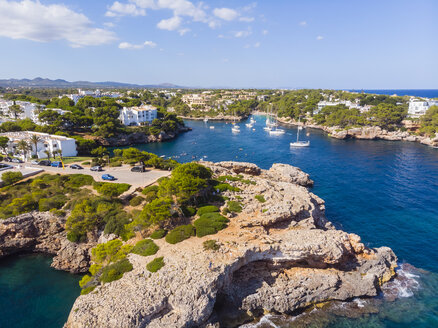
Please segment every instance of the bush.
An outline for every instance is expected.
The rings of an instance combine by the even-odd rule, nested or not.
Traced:
[[[85,295],[93,291],[96,287],[97,286],[89,286],[91,287],[87,287],[83,289],[82,289],[80,294],[83,295]]]
[[[223,229],[227,227],[228,219],[218,213],[204,213],[198,220],[194,221],[194,225],[196,229],[196,233],[197,237],[202,237],[207,235],[214,234]]]
[[[99,280],[104,283],[108,283],[119,279],[122,278],[124,273],[130,271],[134,268],[133,267],[129,260],[125,258],[115,263],[108,265],[102,269],[102,274],[99,279]]]
[[[21,172],[6,172],[2,174],[2,178],[3,184],[4,186],[11,185],[23,179],[23,176]]]
[[[144,200],[144,198],[140,196],[135,196],[137,197],[132,198],[129,203],[131,206],[135,207],[140,205]]]
[[[172,207],[172,200],[169,198],[157,198],[145,206],[139,216],[134,220],[133,225],[141,228],[146,227],[152,225],[161,225],[165,223],[172,215],[171,211]]]
[[[215,251],[220,249],[220,245],[214,240],[207,240],[203,242],[203,249],[206,250],[211,250]]]
[[[146,197],[146,201],[149,202],[150,202],[158,198],[158,193],[159,187],[154,185],[155,186],[150,186],[143,189],[142,192]]]
[[[191,236],[195,236],[195,228],[190,223],[189,225],[185,225],[179,226],[175,228],[168,233],[165,238],[166,242],[170,243],[171,244],[175,244],[180,242],[191,237]]]
[[[136,245],[132,248],[131,253],[137,254],[143,256],[147,256],[156,254],[159,249],[159,247],[150,239],[146,239],[140,241],[136,243]]]
[[[43,198],[39,200],[39,211],[42,212],[48,211],[54,209],[58,209],[62,208],[65,204],[68,198],[64,195],[56,195],[50,198]]]
[[[240,191],[241,190],[237,187],[234,187],[227,183],[220,183],[222,184],[218,184],[214,187],[216,191],[221,192],[229,191],[236,192]]]
[[[112,161],[111,163],[110,161],[109,167],[118,167],[122,166],[122,162],[120,161]]]
[[[82,288],[84,288],[88,283],[92,281],[92,277],[88,275],[85,275],[79,282],[79,286]]]
[[[146,265],[147,270],[153,273],[158,271],[159,270],[165,265],[164,262],[164,258],[162,257],[158,257],[153,260]]]
[[[129,190],[130,186],[129,184],[123,183],[118,183],[100,182],[96,182],[93,184],[93,188],[99,192],[101,194],[108,197],[117,197],[119,196],[128,190]]]
[[[262,203],[266,202],[266,201],[263,195],[257,195],[256,194],[255,199]]]
[[[232,212],[239,213],[242,211],[242,207],[240,203],[236,201],[228,201],[227,204],[228,209]]]
[[[115,262],[124,259],[129,252],[134,248],[130,245],[123,245],[122,241],[116,239],[105,243],[99,244],[92,249],[92,260],[97,264],[101,264]]]
[[[181,209],[184,215],[185,216],[187,217],[191,217],[195,215],[196,213],[196,208],[191,206],[182,206]]]
[[[163,229],[159,229],[155,231],[150,235],[150,238],[155,239],[160,239],[164,237],[167,233],[167,231]]]
[[[78,188],[87,185],[92,185],[94,181],[95,182],[92,176],[83,174],[73,174],[68,176],[68,180],[66,181],[66,185],[70,187],[73,187]]]
[[[201,216],[206,213],[219,212],[219,208],[217,206],[211,205],[207,205],[209,206],[204,206],[199,208],[197,212],[197,215]]]

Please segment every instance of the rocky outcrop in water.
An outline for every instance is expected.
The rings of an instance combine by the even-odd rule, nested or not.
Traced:
[[[67,240],[64,228],[65,223],[63,219],[55,216],[48,212],[32,212],[2,220],[0,220],[0,257],[11,255],[16,253],[27,252],[38,252],[55,255],[52,264],[54,268],[74,273],[87,272],[90,258],[89,251],[96,243],[81,244],[73,243]]]
[[[228,192],[224,195],[243,204],[243,211],[237,215],[230,215],[230,226],[217,234],[199,238],[193,237],[175,245],[167,244],[163,239],[155,241],[160,248],[156,255],[144,257],[131,253],[128,257],[134,268],[119,280],[98,286],[93,292],[77,297],[65,327],[69,328],[90,327],[174,327],[233,326],[226,320],[232,317],[236,318],[241,314],[251,317],[253,313],[274,312],[286,313],[329,300],[347,300],[355,297],[376,295],[382,285],[393,277],[397,259],[391,249],[384,247],[373,249],[367,248],[361,241],[359,236],[338,230],[324,217],[324,201],[299,184],[309,185],[308,176],[295,168],[277,165],[269,170],[262,170],[248,164],[227,162],[216,163],[204,162],[216,175],[243,174],[245,179],[254,182],[232,181],[228,183],[240,188],[241,192]],[[155,273],[148,272],[145,265],[156,257],[164,256],[165,266]],[[202,249],[205,240],[215,240],[221,247],[216,251]]]

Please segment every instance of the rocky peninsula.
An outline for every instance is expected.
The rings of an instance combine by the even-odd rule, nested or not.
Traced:
[[[287,125],[308,127],[325,131],[330,137],[338,139],[350,139],[377,140],[400,141],[418,142],[425,145],[433,147],[438,147],[438,136],[431,138],[412,134],[406,131],[389,131],[377,126],[368,126],[345,129],[335,126],[331,127],[327,126],[310,123],[304,123],[295,121],[289,118],[282,118],[280,117],[276,119],[281,123]]]
[[[127,258],[134,268],[118,280],[97,286],[91,293],[79,296],[74,304],[65,327],[69,328],[92,327],[231,327],[254,318],[265,312],[288,313],[332,300],[349,300],[355,297],[370,297],[378,294],[382,285],[394,277],[397,258],[390,248],[384,247],[374,249],[368,248],[362,243],[359,236],[338,230],[326,219],[324,201],[306,189],[313,183],[307,174],[292,166],[276,163],[268,170],[263,170],[250,163],[224,162],[214,163],[201,163],[210,168],[216,176],[242,176],[249,184],[240,178],[228,182],[240,192],[226,191],[223,195],[242,204],[243,212],[227,215],[230,221],[228,227],[214,235],[189,238],[175,245],[169,244],[162,239],[156,240],[159,250],[155,255],[145,256],[130,253]],[[152,273],[146,269],[146,264],[154,258],[164,257],[164,265],[158,272]],[[203,242],[214,239],[219,247],[213,250],[203,249]],[[23,237],[17,232],[9,238],[9,249],[15,247],[14,239]],[[2,232],[9,230],[3,221]]]

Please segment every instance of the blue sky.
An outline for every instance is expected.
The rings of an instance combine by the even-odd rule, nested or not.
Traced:
[[[397,1],[383,0],[377,1],[277,0],[241,1],[138,0],[100,1],[25,0],[21,1],[0,0],[0,59],[1,65],[0,78],[33,78],[37,76],[70,80],[113,81],[146,84],[166,82],[193,87],[280,88],[310,87],[315,88],[438,88],[438,0]]]

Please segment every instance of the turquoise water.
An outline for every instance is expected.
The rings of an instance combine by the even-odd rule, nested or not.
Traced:
[[[167,156],[177,156],[177,160],[182,162],[203,158],[213,161],[232,160],[253,162],[264,168],[269,168],[275,162],[286,163],[297,166],[310,174],[315,183],[312,191],[326,201],[327,217],[339,227],[347,231],[359,234],[367,245],[372,247],[386,245],[394,250],[402,263],[406,262],[429,272],[413,271],[420,286],[416,288],[400,288],[405,297],[395,302],[382,302],[372,306],[379,307],[379,314],[362,316],[348,319],[337,314],[313,313],[312,325],[307,324],[302,327],[419,327],[438,327],[438,232],[438,149],[433,149],[420,144],[403,142],[338,140],[329,138],[320,130],[303,130],[309,133],[310,148],[290,149],[289,142],[296,138],[296,128],[287,128],[285,136],[271,137],[261,128],[265,118],[258,116],[254,132],[241,123],[241,134],[231,134],[231,124],[220,123],[186,122],[194,129],[170,142],[143,145],[138,148]],[[0,327],[60,327],[67,317],[73,303],[79,292],[77,284],[79,277],[50,269],[50,258],[31,256],[0,260]],[[277,318],[277,327],[299,327],[298,321],[291,322]],[[263,324],[259,327],[273,327]],[[215,126],[214,131],[208,126]]]
[[[66,320],[75,299],[81,293],[78,284],[80,276],[67,273],[50,268],[51,257],[40,254],[30,254],[10,257],[0,260],[0,327],[5,328],[27,328],[32,327],[57,328],[62,327]]]

